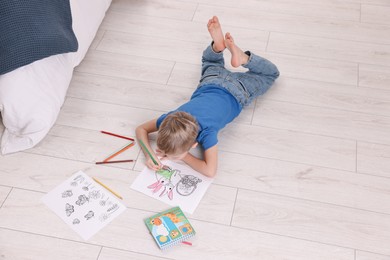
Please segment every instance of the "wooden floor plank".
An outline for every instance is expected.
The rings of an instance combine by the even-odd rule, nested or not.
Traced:
[[[244,229],[189,219],[198,233],[191,241],[193,246],[180,245],[164,252],[159,251],[142,220],[152,214],[153,212],[128,209],[126,211],[88,241],[92,244],[138,253],[146,253],[152,256],[176,259],[214,259],[218,257],[222,259],[236,259],[242,257],[246,259],[270,258],[277,259],[302,259],[302,251],[305,250],[305,257],[320,259],[330,259],[353,260],[353,250],[335,246],[316,243]],[[59,238],[70,239],[76,242],[80,241],[76,234],[71,230],[56,216],[38,200],[44,194],[23,190],[14,190],[4,208],[7,210],[0,210],[0,227],[3,227],[22,230],[47,236],[51,235]],[[17,217],[19,222],[12,221]],[[241,249],[245,244],[245,250]],[[283,250],[279,249],[283,244]]]
[[[387,242],[390,238],[390,215],[380,214],[332,205],[286,198],[257,192],[242,190],[239,191],[232,223],[233,226],[277,234],[282,233],[292,237],[352,248],[359,248],[359,249],[388,255],[390,252]]]
[[[223,152],[220,156],[220,160],[217,177],[214,183],[244,189],[306,200],[314,201],[353,208],[390,214],[390,179],[351,172],[320,167],[304,164],[292,163],[278,160],[262,158],[228,152]],[[381,163],[373,161],[379,165]]]
[[[75,259],[96,260],[101,250],[99,246],[64,240],[47,236],[36,235],[34,234],[16,231],[0,228],[0,247],[1,257],[4,259],[29,259],[33,260],[44,259],[58,259],[60,260]]]

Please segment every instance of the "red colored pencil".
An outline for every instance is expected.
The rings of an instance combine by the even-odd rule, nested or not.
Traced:
[[[121,138],[133,141],[135,140],[132,138],[119,135],[105,131],[102,131],[100,132],[106,134]]]
[[[134,162],[134,160],[119,160],[115,161],[105,161],[107,162],[103,161],[97,162],[94,164],[102,164],[117,163],[121,163],[130,162]]]

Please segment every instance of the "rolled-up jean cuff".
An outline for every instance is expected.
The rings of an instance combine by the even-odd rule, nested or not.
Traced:
[[[251,52],[249,51],[247,51],[243,52],[249,56],[247,63],[243,64],[242,66],[246,68],[247,66],[251,61],[253,56]]]
[[[222,52],[224,51],[216,52],[214,51],[213,47],[214,41],[212,41],[210,45],[212,51],[216,54],[224,53]]]
[[[222,58],[223,56],[223,51],[221,52],[216,52],[214,51],[212,46],[213,42],[204,50],[203,54],[203,58],[206,60],[212,61],[213,60],[218,60]]]

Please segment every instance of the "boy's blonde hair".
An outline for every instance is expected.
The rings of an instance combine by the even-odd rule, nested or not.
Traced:
[[[167,115],[161,124],[157,136],[157,145],[160,150],[164,151],[165,154],[175,155],[181,153],[189,151],[196,142],[196,138],[198,134],[199,127],[197,122],[195,118],[187,112],[178,111]]]

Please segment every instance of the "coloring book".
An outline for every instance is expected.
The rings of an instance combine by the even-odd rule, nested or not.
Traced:
[[[64,182],[45,195],[41,200],[77,233],[86,241],[116,217],[123,212],[126,208],[115,196],[92,179],[80,170]]]
[[[180,208],[181,207],[175,207],[160,213],[154,215],[144,220],[147,227],[160,249],[165,249],[186,240],[196,234],[194,229]]]
[[[158,171],[154,171],[146,167],[144,169],[137,177],[131,186],[131,188],[164,202],[172,206],[180,206],[182,210],[191,214],[194,212],[200,201],[210,185],[213,179],[207,177],[195,171],[187,165],[163,160],[164,167]]]

